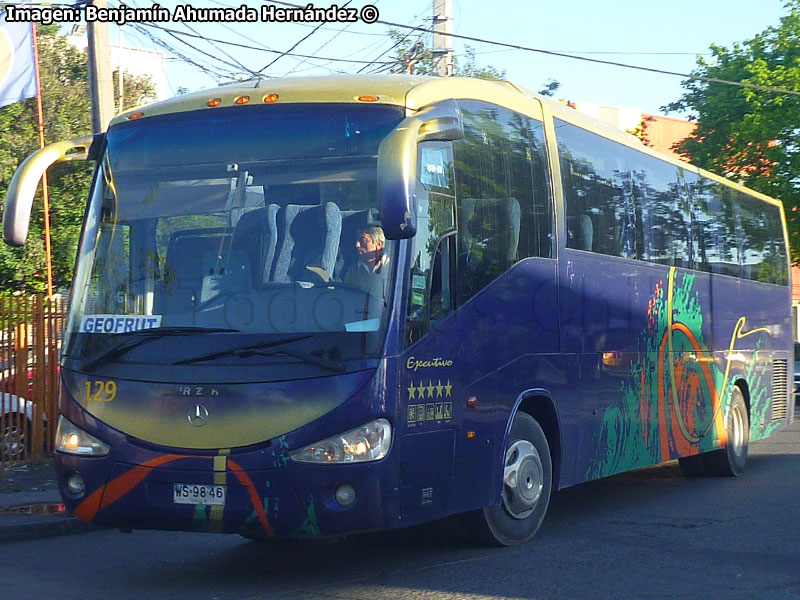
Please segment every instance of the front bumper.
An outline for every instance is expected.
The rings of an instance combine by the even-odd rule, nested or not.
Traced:
[[[399,496],[390,454],[385,459],[372,463],[345,465],[300,465],[288,459],[275,461],[267,450],[224,456],[207,456],[152,453],[133,462],[120,460],[112,455],[100,459],[58,455],[56,463],[59,485],[66,507],[80,518],[104,526],[125,529],[148,529],[236,533],[252,537],[323,537],[399,526]],[[173,501],[173,483],[226,485],[227,491],[225,506],[177,504]],[[335,488],[344,483],[352,485],[356,492],[355,502],[346,507],[339,505],[334,496]],[[86,493],[79,497],[72,495],[66,487],[66,479],[73,472],[80,473],[86,484]]]

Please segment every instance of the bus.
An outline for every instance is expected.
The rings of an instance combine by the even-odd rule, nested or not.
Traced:
[[[787,373],[793,356],[787,231],[781,203],[643,146],[637,138],[507,82],[413,76],[276,78],[181,96],[116,116],[106,132],[54,144],[26,158],[11,181],[4,213],[4,240],[23,245],[37,182],[48,165],[64,160],[96,160],[77,258],[61,360],[56,462],[59,487],[67,508],[81,518],[107,527],[237,533],[249,538],[334,536],[404,527],[458,514],[472,535],[492,545],[528,542],[541,527],[553,490],[676,459],[686,475],[738,475],[745,466],[749,444],[791,424],[795,408]],[[363,268],[362,282],[348,279],[349,268]]]

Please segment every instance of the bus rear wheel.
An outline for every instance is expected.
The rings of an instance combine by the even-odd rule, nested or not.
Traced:
[[[502,503],[468,513],[465,517],[465,524],[469,532],[484,543],[497,546],[509,546],[524,543],[533,538],[542,523],[549,503],[552,486],[552,461],[549,447],[545,434],[536,420],[526,413],[519,412],[513,422],[505,455],[503,481]]]
[[[738,386],[734,386],[731,395],[731,401],[726,421],[727,442],[725,447],[704,455],[706,468],[709,474],[719,476],[738,476],[743,470],[746,463],[748,452],[750,424],[743,393]]]

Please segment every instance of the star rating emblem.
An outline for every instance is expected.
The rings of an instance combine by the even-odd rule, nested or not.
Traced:
[[[435,385],[431,379],[426,385],[424,381],[420,381],[416,386],[413,381],[407,386],[409,400],[431,398],[451,397],[453,386],[448,378],[446,384],[442,384],[440,379]]]

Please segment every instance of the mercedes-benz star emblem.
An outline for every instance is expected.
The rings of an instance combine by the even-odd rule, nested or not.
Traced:
[[[191,424],[196,427],[201,427],[205,425],[210,412],[208,410],[204,405],[196,404],[188,415],[188,419]]]

